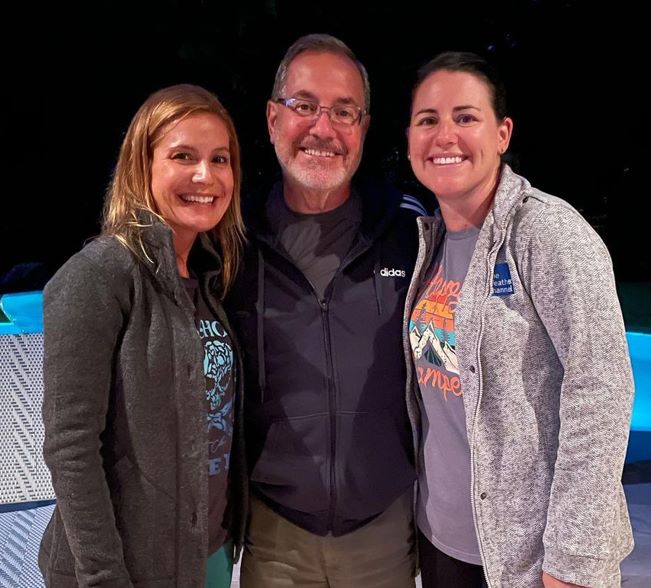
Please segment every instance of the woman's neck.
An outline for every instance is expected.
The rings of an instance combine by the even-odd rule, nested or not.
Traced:
[[[493,203],[493,195],[476,204],[468,202],[464,203],[439,200],[439,204],[443,220],[448,231],[461,231],[473,226],[480,228],[482,225]]]
[[[193,245],[196,239],[196,234],[191,237],[182,237],[175,233],[173,239],[173,240],[178,271],[181,277],[187,278],[189,277],[188,258]]]
[[[450,195],[446,197],[437,197],[442,217],[448,231],[461,231],[473,226],[480,228],[489,212],[493,204],[499,181],[500,173],[499,167],[486,183],[478,186],[473,190],[463,194]]]

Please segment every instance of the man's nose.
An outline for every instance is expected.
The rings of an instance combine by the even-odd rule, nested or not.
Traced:
[[[321,138],[331,138],[336,136],[336,132],[332,124],[330,117],[330,109],[321,109],[321,110],[314,121],[310,129],[310,133]]]

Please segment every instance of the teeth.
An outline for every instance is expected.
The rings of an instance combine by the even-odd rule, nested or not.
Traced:
[[[460,156],[456,156],[452,157],[436,157],[432,159],[433,163],[443,165],[450,164],[454,164],[461,163],[464,159]]]
[[[312,149],[304,149],[304,152],[309,155],[313,156],[322,157],[333,157],[337,154],[336,153],[328,151],[324,151]]]
[[[186,202],[193,202],[205,204],[211,204],[214,200],[214,196],[190,195],[182,195],[181,198]]]

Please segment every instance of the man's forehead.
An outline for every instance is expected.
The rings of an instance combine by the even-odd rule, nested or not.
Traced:
[[[354,62],[345,55],[327,52],[306,51],[296,56],[288,66],[285,88],[287,95],[311,95],[317,98],[323,98],[325,94],[334,99],[342,101],[353,101],[361,105],[364,103],[364,89],[362,75]]]

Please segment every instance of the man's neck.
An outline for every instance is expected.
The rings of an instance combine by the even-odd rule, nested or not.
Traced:
[[[314,214],[326,212],[333,210],[337,208],[347,201],[351,193],[351,189],[350,184],[338,187],[332,190],[314,190],[306,188],[303,186],[295,186],[290,182],[284,182],[283,189],[283,194],[285,202],[289,209],[295,212],[303,214]]]

